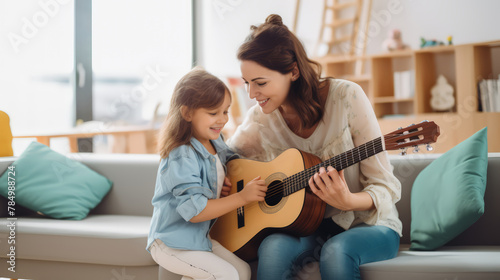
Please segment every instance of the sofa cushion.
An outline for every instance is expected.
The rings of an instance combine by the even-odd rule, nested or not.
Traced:
[[[500,246],[447,246],[441,247],[439,251],[410,251],[407,246],[403,246],[400,250],[396,258],[384,261],[365,264],[360,267],[362,279],[369,280],[397,280],[402,279],[409,280],[432,279],[469,279],[473,280],[484,279],[499,279],[500,275]]]
[[[16,232],[16,258],[25,259],[82,263],[92,263],[96,264],[128,266],[154,265],[155,263],[145,248],[147,241],[151,217],[141,216],[103,215],[90,215],[81,221],[65,220],[59,220],[44,218],[28,218],[22,217],[17,219]],[[6,219],[0,219],[0,244],[7,244],[8,228]],[[7,255],[7,246],[1,246],[0,252],[3,256]]]
[[[488,160],[487,147],[487,130],[485,127],[432,162],[417,177],[413,185],[411,196],[411,250],[433,250],[447,243],[462,232],[479,219],[484,212],[484,195],[485,191]]]
[[[92,170],[83,164],[56,152],[44,145],[33,141],[23,153],[7,170],[13,172],[4,172],[0,179],[0,195],[13,198],[16,203],[53,218],[79,220],[85,218],[91,209],[95,207],[110,190],[112,182],[105,177]]]

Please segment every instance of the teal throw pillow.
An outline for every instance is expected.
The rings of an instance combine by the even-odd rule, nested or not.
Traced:
[[[15,203],[52,218],[63,219],[80,220],[86,217],[91,209],[97,206],[105,195],[109,192],[112,182],[83,164],[56,152],[45,145],[33,141],[22,154],[0,177],[0,194],[5,197],[12,197]],[[14,192],[9,193],[9,189]]]
[[[478,220],[484,212],[484,195],[485,191],[488,159],[487,134],[487,128],[484,128],[454,147],[432,162],[419,174],[414,182],[411,195],[411,245],[410,250],[434,250],[444,245],[461,233]]]

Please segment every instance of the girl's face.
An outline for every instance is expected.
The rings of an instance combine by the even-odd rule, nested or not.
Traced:
[[[228,112],[231,101],[230,94],[226,91],[224,100],[222,104],[218,107],[213,109],[201,108],[195,109],[188,113],[187,120],[191,121],[193,132],[193,136],[198,140],[206,147],[209,147],[206,145],[211,145],[209,140],[214,140],[218,139],[223,128],[228,121]]]
[[[241,69],[242,77],[246,85],[249,96],[251,99],[255,99],[261,107],[263,113],[268,114],[272,112],[281,106],[284,105],[292,82],[296,78],[296,74],[292,72],[285,74],[281,74],[280,72],[269,69],[253,61],[243,60],[240,65]]]

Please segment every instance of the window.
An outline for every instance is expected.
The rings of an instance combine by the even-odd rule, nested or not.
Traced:
[[[191,1],[167,1],[155,0],[133,1],[107,0],[93,2],[92,11],[92,41],[94,80],[94,119],[106,122],[113,122],[118,121],[129,124],[140,124],[150,121],[154,116],[155,107],[159,104],[169,103],[171,93],[176,83],[191,67],[192,60]]]
[[[36,131],[46,131],[63,130],[71,127],[74,113],[74,97],[70,82],[70,78],[73,68],[74,6],[72,1],[62,4],[57,1],[47,1],[29,0],[21,1],[9,0],[0,2],[0,32],[2,40],[0,40],[0,83],[2,87],[0,91],[0,109],[10,115],[12,132],[16,135]]]
[[[75,13],[81,16],[74,0],[2,0],[0,4],[0,51],[0,82],[2,86],[0,93],[0,109],[10,114],[13,135],[43,133],[67,130],[75,126],[76,104],[73,82],[79,78],[73,78],[76,58],[92,62],[92,71],[85,69],[85,75],[92,75],[92,84],[93,120],[124,124],[142,124],[150,122],[154,116],[155,109],[159,104],[164,114],[176,81],[192,67],[192,26],[191,1],[166,1],[160,0],[126,1],[113,0],[99,1],[84,0],[91,13],[84,13],[83,17],[91,17],[92,27],[79,26],[79,21],[75,24]],[[91,54],[81,54],[77,45],[75,54],[75,39],[81,36],[92,38]],[[27,144],[23,139],[15,139],[14,144],[15,155],[19,155]],[[54,149],[67,153],[68,148]],[[77,64],[77,72],[81,75],[81,70]],[[24,142],[16,147],[16,142]]]

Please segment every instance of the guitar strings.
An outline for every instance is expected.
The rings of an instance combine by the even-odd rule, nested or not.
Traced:
[[[267,198],[274,198],[279,195],[285,194],[285,191],[292,191],[288,194],[290,194],[295,192],[305,187],[299,188],[305,184],[308,184],[308,180],[317,172],[311,169],[318,169],[321,167],[326,167],[327,165],[338,166],[342,167],[345,165],[341,163],[344,161],[348,164],[345,164],[346,168],[350,166],[348,157],[352,157],[354,165],[357,162],[354,159],[354,149],[353,149],[339,156],[339,158],[332,158],[321,163],[308,169],[304,170],[305,172],[298,173],[288,177],[284,180],[274,186],[273,190],[266,195]],[[361,148],[364,144],[372,144],[373,155],[374,155],[384,150],[383,149],[381,143],[377,143],[373,140],[357,147],[357,148]],[[282,188],[283,184],[292,184],[288,186],[290,187]],[[366,155],[365,159],[369,157],[367,152]],[[361,154],[358,153],[361,162]],[[328,162],[332,160],[332,159],[336,162]],[[352,151],[350,155],[348,153]],[[307,179],[307,182],[304,180]]]
[[[293,183],[297,183],[297,180],[303,180],[312,176],[313,175],[309,176],[305,173],[308,173],[306,170],[308,170],[314,174],[317,172],[312,172],[312,167],[325,167],[330,159],[323,162],[305,170],[307,172],[299,172],[303,174],[298,173],[288,177],[274,186],[274,190],[270,193],[266,193],[266,198],[275,198],[278,196],[285,197],[284,193],[285,189],[281,187],[285,184],[285,180],[289,179],[298,174],[297,178],[295,178]],[[373,142],[371,149],[373,150],[373,154],[369,156],[366,152],[366,156],[363,160],[375,155],[383,151],[384,151],[382,143],[377,143]],[[255,201],[241,207],[248,210],[256,207],[254,206],[259,206],[259,201]],[[344,156],[340,155],[340,157],[334,161],[338,163],[343,159],[347,161],[347,155]],[[371,141],[357,147],[364,146],[362,145],[368,144],[373,141]],[[287,195],[287,196],[297,191],[297,190]],[[331,166],[335,168],[335,164]],[[238,213],[244,213],[244,209],[242,212]],[[346,168],[350,166],[349,164]],[[290,190],[290,187],[287,189]]]
[[[339,166],[343,167],[342,161],[347,162],[346,167],[340,170],[344,169],[350,166],[348,157],[353,158],[353,164],[358,163],[354,159],[354,152],[358,152],[359,162],[384,150],[381,142],[376,140],[381,140],[381,138],[377,138],[342,154],[337,158],[335,157],[325,161],[304,171],[290,176],[273,186],[272,190],[266,194],[266,199],[272,199],[281,196],[287,196],[301,189],[305,188],[304,184],[308,184],[309,179],[317,172],[312,170],[320,169],[320,167],[326,167],[326,165],[330,165],[334,167]],[[366,157],[362,159],[359,150],[364,147]],[[368,148],[374,151],[372,155],[368,155],[367,150]],[[285,184],[289,185],[285,187],[282,186]],[[368,147],[370,143],[372,147]],[[245,206],[248,207],[250,203]],[[333,160],[335,162],[329,162]],[[289,193],[285,195],[288,191]]]
[[[353,151],[350,155],[346,154],[355,149],[353,149],[343,154],[338,158],[332,158],[336,162],[328,162],[331,160],[327,160],[302,172],[293,175],[286,178],[282,181],[274,186],[273,190],[265,196],[272,198],[278,195],[282,192],[294,190],[290,194],[301,189],[302,188],[297,189],[297,187],[303,186],[304,184],[308,184],[309,179],[317,172],[312,170],[313,168],[319,170],[320,167],[326,167],[328,164],[334,167],[339,166],[343,167],[342,161],[344,161],[348,164],[345,164],[346,167],[341,169],[341,170],[353,165],[348,163],[348,157],[352,157],[354,165],[356,162],[353,157],[354,153]],[[373,155],[383,151],[381,143],[369,143],[373,141],[371,141],[357,147],[357,148],[361,147],[366,144],[372,144]],[[361,160],[361,156],[358,152],[358,154],[360,161],[365,159],[369,157],[367,152],[365,158]],[[283,183],[288,184],[292,185],[286,188],[282,188]],[[307,179],[307,182],[304,181]]]
[[[266,194],[266,198],[275,198],[279,196],[285,197],[284,193],[285,189],[289,190],[294,187],[296,188],[297,185],[293,185],[289,187],[282,188],[282,187],[286,180],[291,178],[294,180],[290,183],[302,183],[300,186],[303,186],[303,183],[309,183],[304,181],[304,179],[308,179],[317,172],[312,171],[313,167],[325,167],[325,165],[331,165],[334,167],[338,165],[342,165],[341,161],[345,160],[348,164],[347,157],[349,157],[348,152],[355,150],[353,149],[342,154],[337,158],[332,158],[321,163],[308,169],[304,170],[305,172],[298,173],[288,177],[274,186],[274,190]],[[370,155],[365,151],[366,156],[363,160],[367,158],[377,154],[383,151],[383,147],[381,142],[374,141],[380,139],[375,139],[371,141],[357,147],[355,148],[368,148],[368,144],[372,144],[371,150],[372,149],[374,153]],[[250,209],[260,204],[256,201],[245,205],[243,209]],[[327,163],[332,160],[335,160],[335,164],[329,164]],[[287,196],[297,191],[297,190],[290,192]],[[298,174],[297,178],[293,178],[296,174]],[[346,168],[352,165],[347,164]],[[310,172],[313,174],[309,176]],[[352,163],[355,164],[356,162]],[[350,155],[353,156],[353,154]]]
[[[357,147],[356,146],[357,150],[353,149],[344,153],[337,158],[335,157],[330,159],[315,166],[319,169],[319,167],[325,167],[325,165],[331,165],[334,167],[338,165],[339,162],[342,167],[342,160],[346,160],[347,164],[345,168],[351,166],[348,161],[349,152],[351,152],[351,156],[353,159],[353,164],[355,164],[354,156],[354,152],[358,152],[358,155],[360,159],[359,162],[372,156],[384,151],[383,147],[382,142],[375,142],[378,140],[385,140],[384,136],[380,137],[373,140],[363,144]],[[311,171],[312,167],[305,170],[300,175],[295,174],[286,178],[278,184],[274,186],[274,190],[270,193],[265,196],[269,198],[274,198],[277,194],[285,198],[284,194],[285,188],[281,188],[287,179],[291,179],[293,183],[297,183],[297,181],[301,181],[302,185],[304,184],[303,180],[306,178],[310,178],[313,174],[309,173],[317,173]],[[238,208],[238,214],[244,213],[244,209],[251,209],[256,206],[259,206],[259,202],[255,201],[248,204],[242,207]],[[372,148],[374,152],[372,155],[368,155],[367,150],[369,144],[372,144]],[[361,160],[361,155],[359,152],[360,148],[364,148],[366,157]],[[328,162],[332,162],[332,159],[335,164],[327,164]],[[297,191],[295,190],[291,192],[287,196]],[[286,190],[290,190],[291,188],[287,186]],[[301,189],[306,187],[302,187]],[[298,178],[291,178],[296,177]]]

